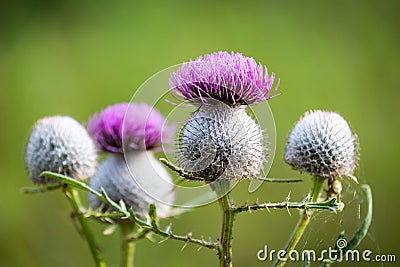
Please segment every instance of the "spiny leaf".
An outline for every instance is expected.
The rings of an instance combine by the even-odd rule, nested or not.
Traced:
[[[120,199],[119,204],[122,210],[127,212],[127,208],[125,203],[122,199],[121,201]]]
[[[154,226],[152,227],[156,227],[157,223],[157,217],[156,208],[155,204],[150,204],[149,211],[149,215],[151,223]]]
[[[41,173],[41,176],[45,176],[47,177],[56,179],[65,183],[71,186],[87,192],[89,192],[97,196],[101,196],[101,194],[91,188],[86,184],[80,181],[74,179],[70,177],[62,175],[57,173],[49,172],[46,171]]]
[[[264,182],[282,183],[290,183],[303,182],[303,179],[295,178],[271,178],[257,177],[259,178],[254,178],[252,179],[258,180]]]
[[[52,184],[50,185],[41,186],[25,187],[21,188],[21,192],[25,194],[32,194],[43,193],[49,191],[55,190],[61,188],[62,186],[62,184]]]

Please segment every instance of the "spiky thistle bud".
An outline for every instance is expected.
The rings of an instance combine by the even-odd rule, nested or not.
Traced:
[[[107,157],[100,165],[96,173],[90,181],[90,187],[98,191],[103,187],[110,198],[117,203],[121,200],[129,207],[133,209],[139,216],[143,216],[148,213],[150,204],[155,203],[158,217],[163,218],[168,217],[171,212],[171,204],[174,200],[174,185],[169,174],[158,160],[152,153],[145,151],[137,151],[132,150],[124,154],[118,153],[110,153]],[[103,205],[103,201],[89,193],[88,198],[90,204],[93,209],[97,209]],[[105,211],[108,207],[104,206]]]
[[[284,160],[296,170],[306,172],[312,175],[329,178],[345,175],[351,175],[356,167],[358,159],[358,144],[356,135],[354,135],[345,119],[340,115],[334,112],[316,110],[308,112],[298,121],[292,130],[287,141],[286,146]]]
[[[88,125],[89,131],[93,136],[99,148],[104,151],[111,152],[101,164],[95,174],[90,181],[90,186],[96,190],[103,188],[112,200],[117,202],[121,200],[139,214],[147,214],[150,203],[156,203],[159,217],[167,217],[171,210],[170,205],[174,199],[174,185],[170,176],[159,161],[153,156],[152,151],[158,149],[165,140],[163,136],[172,137],[173,128],[167,126],[164,117],[155,109],[145,104],[129,103],[120,103],[107,108],[90,119]],[[103,204],[98,198],[92,195],[88,195],[91,206],[96,209]]]
[[[255,178],[260,174],[265,160],[266,152],[262,131],[260,127],[251,117],[246,114],[246,105],[264,102],[274,96],[278,86],[271,92],[275,77],[274,73],[269,77],[266,67],[256,63],[254,59],[246,57],[239,53],[216,52],[183,64],[170,78],[170,86],[174,88],[172,92],[176,96],[195,104],[198,108],[185,124],[180,132],[179,140],[178,163],[183,169],[197,178],[212,182],[219,178],[231,180],[238,180],[246,178]]]
[[[25,159],[29,173],[30,178],[37,184],[46,183],[57,183],[57,180],[52,179],[45,177],[41,177],[40,174],[45,171],[49,171],[61,174],[80,180],[88,178],[94,174],[97,163],[97,156],[95,146],[92,140],[89,136],[84,127],[75,120],[69,117],[63,116],[44,117],[35,123],[27,145]]]
[[[253,178],[259,175],[264,163],[266,150],[264,146],[262,132],[259,125],[247,114],[244,107],[231,107],[221,102],[217,104],[205,104],[195,111],[180,132],[180,139],[178,157],[178,163],[185,171],[190,173],[195,177],[209,181],[213,181],[217,179],[240,180],[246,178]]]

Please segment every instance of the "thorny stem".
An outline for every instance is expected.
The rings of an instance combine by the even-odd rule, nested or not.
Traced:
[[[64,192],[72,206],[74,210],[75,215],[77,218],[81,228],[81,230],[86,240],[90,250],[93,258],[97,267],[105,267],[106,265],[102,259],[102,257],[94,239],[93,234],[83,215],[82,210],[82,205],[77,189],[70,186],[67,186],[64,190]]]
[[[177,173],[180,177],[185,178],[183,179],[178,181],[178,184],[182,183],[186,179],[190,180],[205,181],[205,179],[198,177],[196,177],[190,173],[189,173],[175,165],[171,162],[169,161],[165,158],[159,158],[160,162],[173,171]],[[295,183],[304,181],[302,179],[294,178],[286,178],[288,179],[282,178],[255,178],[253,179],[265,182],[284,183]]]
[[[275,266],[280,267],[285,266],[289,254],[293,251],[300,240],[304,232],[310,221],[312,215],[311,211],[304,210],[298,223],[289,240],[285,247],[285,257],[281,260],[275,263]],[[315,202],[317,201],[323,185],[325,178],[316,176],[314,178],[313,186],[311,192],[311,202]]]
[[[161,230],[156,220],[153,220],[149,223],[138,218],[134,213],[132,209],[128,211],[110,199],[103,189],[100,193],[96,191],[89,187],[82,185],[81,189],[89,192],[95,195],[108,204],[123,215],[122,217],[126,218],[134,222],[139,226],[154,233],[167,239],[173,239],[186,242],[184,243],[192,243],[204,247],[211,249],[218,249],[218,244],[211,241],[207,241],[202,238],[201,240],[193,238],[191,232],[183,236],[173,234],[169,226],[166,230]],[[75,182],[69,178],[58,176],[62,179],[67,180],[70,182]],[[150,205],[150,210],[155,209],[154,203]]]
[[[133,267],[134,265],[134,257],[136,244],[134,239],[132,239],[132,236],[135,230],[135,225],[133,224],[126,223],[122,223],[120,224],[121,234],[122,253],[121,262],[121,267]]]
[[[300,202],[290,202],[286,200],[282,202],[274,203],[260,203],[262,204],[257,203],[250,205],[236,206],[232,208],[235,213],[247,212],[252,210],[256,210],[265,209],[269,211],[270,208],[275,209],[296,209],[308,211],[307,210],[315,209],[335,211],[341,211],[345,205],[343,203],[337,202],[336,198],[331,199],[323,202],[309,202],[309,198],[307,198]]]
[[[160,158],[159,161],[169,168],[177,173],[180,177],[185,178],[189,180],[205,181],[203,180],[205,179],[199,178],[194,176],[189,173],[185,172],[182,168],[180,168],[172,163],[166,159],[164,158]]]
[[[233,227],[235,216],[235,211],[233,207],[234,206],[228,189],[229,181],[220,181],[215,184],[215,190],[219,199],[218,199],[222,212],[222,222],[219,243],[220,244],[218,253],[219,257],[220,267],[232,267],[232,241]]]

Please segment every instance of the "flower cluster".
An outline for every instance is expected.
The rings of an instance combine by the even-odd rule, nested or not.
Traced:
[[[167,125],[165,117],[156,109],[143,103],[119,103],[108,107],[89,118],[86,129],[74,119],[64,116],[46,117],[37,121],[33,128],[26,148],[25,161],[30,177],[37,186],[24,192],[40,192],[61,187],[71,203],[77,220],[90,248],[97,266],[105,266],[86,220],[89,216],[108,223],[116,223],[121,226],[123,250],[123,266],[133,266],[133,242],[151,232],[161,236],[165,239],[174,239],[216,250],[221,266],[232,266],[232,229],[237,213],[253,210],[275,208],[295,208],[303,211],[299,221],[284,251],[289,256],[295,249],[310,221],[314,208],[342,212],[344,204],[340,202],[342,190],[341,177],[346,176],[358,180],[352,175],[357,166],[358,155],[358,140],[345,119],[339,113],[318,110],[307,112],[302,116],[291,131],[286,143],[284,159],[293,169],[313,175],[313,185],[306,199],[300,202],[291,202],[288,197],[282,202],[237,206],[229,195],[233,180],[260,178],[269,151],[263,130],[256,119],[248,114],[249,105],[260,104],[276,96],[279,80],[274,88],[275,74],[269,75],[266,67],[239,53],[218,52],[201,56],[183,65],[170,76],[169,82],[173,96],[194,106],[195,110],[185,122],[178,133],[177,166],[165,159],[158,159],[153,153],[161,150],[163,144],[170,141],[174,134],[174,128]],[[164,231],[157,219],[172,216],[176,185],[162,163],[185,179],[202,180],[209,184],[219,202],[223,216],[220,236],[217,242],[193,238],[191,232],[185,235],[175,235],[171,229],[171,223]],[[368,201],[368,210],[365,218],[355,234],[345,248],[349,250],[354,249],[366,234],[372,218],[372,200],[370,188],[363,184]],[[88,191],[89,208],[83,207],[76,188]],[[182,207],[193,207],[203,201],[207,194],[191,201]],[[297,179],[271,179],[262,177],[263,181],[293,182]],[[99,165],[97,159],[100,152],[105,153]],[[283,258],[276,266],[283,266],[287,259]],[[325,201],[320,201],[321,192],[325,192]],[[323,190],[325,182],[329,185],[327,190]],[[90,179],[87,182],[76,181]]]

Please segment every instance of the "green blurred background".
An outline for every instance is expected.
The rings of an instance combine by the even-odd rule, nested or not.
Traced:
[[[94,112],[116,102],[129,101],[135,90],[153,74],[163,69],[206,53],[222,50],[241,52],[265,64],[281,78],[280,96],[270,101],[277,128],[277,154],[269,177],[293,177],[299,175],[281,161],[285,139],[292,125],[304,111],[311,109],[325,109],[338,111],[349,121],[359,137],[361,146],[360,176],[372,186],[375,200],[372,239],[382,253],[399,255],[399,224],[397,174],[395,167],[399,158],[399,89],[400,1],[202,1],[198,3],[186,1],[66,1],[25,1],[1,2],[0,7],[0,121],[3,129],[0,135],[0,205],[1,209],[0,232],[0,266],[93,266],[87,247],[75,231],[69,217],[69,208],[66,199],[58,192],[32,196],[20,194],[20,188],[31,184],[24,167],[24,148],[32,124],[40,117],[55,114],[69,115],[84,123]],[[297,219],[296,213],[290,217],[286,211],[260,212],[239,216],[234,231],[234,266],[269,266],[256,260],[256,252],[266,244],[278,249],[282,247]],[[160,245],[144,240],[138,244],[136,266],[217,266],[217,259],[213,252],[190,245],[181,252],[182,244],[174,241],[165,242]],[[220,220],[218,206],[211,204],[174,220],[175,231],[182,233],[192,231],[195,236],[217,237]],[[247,184],[238,187],[235,194],[239,200],[253,199],[281,201],[291,189],[293,199],[300,199],[310,186],[308,176],[302,175],[306,182],[297,186],[265,185],[254,194],[247,194]],[[92,223],[110,266],[118,266],[119,254],[119,235],[102,237],[103,225]]]

